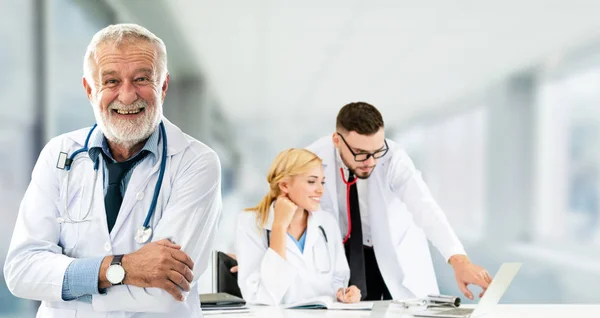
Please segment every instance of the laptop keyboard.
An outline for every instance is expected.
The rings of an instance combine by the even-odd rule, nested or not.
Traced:
[[[468,315],[472,313],[473,311],[473,309],[469,308],[455,308],[447,310],[441,311],[440,310],[439,314],[450,315],[458,315],[456,316],[464,315]]]

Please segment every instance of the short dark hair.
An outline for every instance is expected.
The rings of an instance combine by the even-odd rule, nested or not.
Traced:
[[[372,105],[365,102],[354,102],[346,105],[341,108],[337,116],[336,125],[336,129],[348,132],[354,131],[362,135],[372,135],[378,132],[382,128],[384,127],[384,122],[381,113]]]

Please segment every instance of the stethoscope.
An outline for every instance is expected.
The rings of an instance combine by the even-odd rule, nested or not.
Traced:
[[[71,167],[75,160],[78,154],[88,152],[89,141],[93,132],[97,126],[95,123],[87,135],[83,148],[76,150],[67,160],[67,154],[63,152],[60,153],[59,158],[58,168],[67,170],[65,193],[65,209],[66,217],[57,217],[57,223],[79,223],[91,221],[90,215],[94,198],[95,191],[93,190],[88,208],[85,215],[80,219],[73,219],[68,209],[68,202],[69,198],[68,193]],[[149,241],[152,235],[153,231],[150,225],[150,221],[155,210],[163,179],[166,167],[167,153],[167,136],[162,120],[159,125],[161,136],[163,143],[161,161],[159,175],[158,179],[156,183],[152,201],[143,224],[136,232],[134,237],[137,243],[143,244]],[[99,163],[99,157],[94,163],[94,186],[97,182]]]
[[[350,190],[351,186],[355,184],[357,182],[358,178],[356,177],[350,182],[347,181],[344,174],[344,169],[340,167],[341,176],[342,174],[342,179],[346,186],[346,202],[347,212],[348,228],[347,233],[344,239],[343,240],[343,244],[345,244],[349,238],[351,233],[352,225],[350,207]]]
[[[316,245],[318,244],[313,245],[312,249],[313,251],[313,261],[318,271],[323,274],[327,274],[327,273],[331,272],[330,247],[329,249],[328,239],[326,233],[324,229],[320,224],[318,227],[324,240],[325,246],[326,246],[327,254],[326,252],[327,266],[323,268],[322,268],[318,265],[316,260],[317,258]],[[266,229],[267,245],[267,249],[270,245],[270,230]]]
[[[313,259],[315,266],[320,273],[322,274],[326,274],[330,272],[331,272],[331,267],[330,250],[326,233],[324,229],[320,224],[318,228],[319,228],[323,238],[326,247],[327,253],[326,252],[325,257],[327,260],[327,267],[325,268],[320,268],[320,267],[317,263],[317,258],[316,245],[317,244],[313,245]]]

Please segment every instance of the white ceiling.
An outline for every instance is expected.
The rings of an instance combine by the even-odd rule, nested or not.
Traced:
[[[600,36],[600,0],[526,0],[480,1],[455,0],[385,1],[248,1],[244,0],[206,1],[175,1],[166,2],[222,104],[233,119],[270,117],[279,119],[308,118],[315,112],[330,118],[347,102],[358,100],[368,101],[381,109],[387,121],[407,121],[451,101],[483,88],[517,70],[533,65]]]

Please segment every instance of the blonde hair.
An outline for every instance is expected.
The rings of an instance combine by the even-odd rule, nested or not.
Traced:
[[[162,85],[168,72],[167,67],[167,53],[165,44],[161,39],[147,29],[136,24],[118,24],[108,26],[96,33],[93,37],[87,48],[84,59],[84,77],[89,81],[95,83],[93,76],[93,60],[96,56],[96,50],[101,44],[108,43],[115,44],[117,47],[126,44],[134,43],[138,41],[144,41],[156,46],[158,63],[156,73]]]
[[[268,218],[271,205],[273,202],[281,193],[279,186],[280,183],[300,174],[306,173],[311,169],[317,165],[322,165],[322,160],[315,154],[308,150],[301,148],[290,148],[279,153],[274,160],[271,165],[267,175],[267,181],[270,187],[270,191],[266,194],[258,205],[254,207],[245,209],[244,211],[256,212],[257,225],[262,229],[265,225]]]

